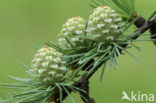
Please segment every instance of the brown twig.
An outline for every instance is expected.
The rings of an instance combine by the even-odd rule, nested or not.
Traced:
[[[151,35],[153,36],[151,37],[152,39],[156,39],[155,33],[156,34],[156,23],[155,23],[155,25],[152,26],[150,29]],[[156,45],[156,40],[152,42]],[[156,22],[156,21],[155,21]],[[153,35],[154,35],[154,36]]]
[[[92,76],[99,68],[104,63],[100,64],[99,65],[97,68],[95,68],[93,72],[89,74],[90,75],[86,77],[84,74],[80,80],[73,83],[73,86],[77,87],[86,91],[86,93],[81,93],[83,92],[79,91],[81,95],[85,97],[87,100],[86,102],[83,98],[81,99],[85,102],[83,103],[95,103],[94,99],[90,98],[89,93],[89,80]],[[151,20],[146,22],[146,20],[144,18],[140,17],[134,24],[139,28],[133,33],[137,33],[142,34],[147,31],[147,30],[155,27],[156,23],[156,17],[152,18]],[[62,94],[63,98],[62,97],[63,101],[68,95],[67,94],[64,90],[63,92],[63,96]],[[138,38],[138,37],[142,35],[138,35],[136,36],[131,39],[135,39],[134,40]],[[69,88],[67,88],[70,93],[73,91]],[[56,102],[56,103],[60,103],[59,100],[60,102],[59,97]],[[124,46],[124,48],[128,46],[126,45],[122,45],[123,48]],[[92,61],[93,63],[93,60]]]
[[[85,81],[84,80],[80,87],[81,89],[83,89],[85,92],[79,91],[80,94],[81,96],[81,99],[84,101],[84,103],[95,103],[94,99],[91,98],[89,97],[89,80],[85,80]],[[85,92],[86,92],[86,93]]]

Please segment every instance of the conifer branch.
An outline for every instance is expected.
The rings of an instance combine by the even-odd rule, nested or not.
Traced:
[[[96,67],[98,68],[95,68],[93,72],[89,74],[90,75],[86,77],[86,75],[83,75],[81,79],[80,80],[73,83],[73,86],[77,87],[81,89],[86,90],[87,93],[83,93],[79,91],[82,96],[86,97],[87,101],[86,102],[83,98],[81,99],[85,102],[83,103],[95,103],[94,99],[90,98],[89,93],[89,80],[94,74],[102,65],[103,63],[100,64]],[[139,28],[135,31],[134,30],[134,34],[142,34],[148,30],[149,30],[156,27],[156,17],[153,17],[151,20],[147,21],[142,17],[139,17],[141,18],[137,18],[139,19],[133,23]],[[62,99],[64,100],[68,95],[64,90],[63,92]],[[135,40],[137,39],[137,38],[141,36],[142,35],[138,35],[134,37],[131,38]],[[124,48],[125,48],[129,45],[120,45]],[[68,87],[68,91],[71,93],[73,91],[69,88]],[[59,97],[56,102],[56,103],[60,103],[59,100],[60,102]],[[119,51],[122,52],[122,51],[123,50]],[[92,62],[94,62],[93,59]],[[152,31],[151,33],[153,34]]]

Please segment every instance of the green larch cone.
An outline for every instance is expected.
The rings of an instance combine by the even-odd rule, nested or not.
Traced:
[[[60,34],[58,35],[59,37],[58,42],[59,40],[59,45],[64,46],[68,46],[69,48],[69,45],[66,40],[65,37],[67,37],[75,46],[76,41],[79,41],[79,38],[75,36],[81,35],[83,34],[85,30],[85,24],[86,26],[85,22],[86,21],[82,18],[78,16],[76,16],[71,18],[62,26],[62,28]]]
[[[123,25],[122,18],[113,10],[109,7],[107,6],[101,6],[99,7],[94,9],[93,13],[89,16],[88,26],[87,31],[87,35],[93,39],[100,41],[109,42],[114,40],[118,38],[121,30],[121,28]]]
[[[47,47],[44,47],[37,51],[37,53],[32,61],[32,71],[35,77],[41,81],[42,82],[50,84],[61,80],[62,79],[64,75],[67,70],[66,65],[65,67],[65,62],[61,60],[61,58],[62,54],[58,52],[54,49],[50,47],[46,46]]]

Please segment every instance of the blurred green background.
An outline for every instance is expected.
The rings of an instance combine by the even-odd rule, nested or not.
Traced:
[[[55,42],[57,39],[57,35],[61,29],[61,25],[67,21],[67,19],[73,16],[79,16],[83,17],[87,19],[92,9],[88,6],[89,0],[29,0],[0,0],[0,83],[12,83],[13,81],[7,78],[7,75],[11,75],[21,77],[28,77],[23,68],[18,63],[19,60],[29,65],[31,60],[33,57],[33,51],[35,47],[39,48],[39,43],[44,43],[47,41],[51,41]],[[99,70],[90,81],[90,92],[91,96],[95,98],[96,103],[121,103],[122,91],[124,90],[129,93],[133,90],[136,94],[139,90],[142,93],[152,93],[156,95],[156,47],[150,42],[138,42],[137,45],[141,47],[142,51],[138,52],[135,48],[128,49],[141,60],[140,64],[134,60],[134,59],[127,55],[122,55],[119,59],[118,69],[116,72],[113,68],[109,71],[106,69],[102,84],[99,82],[100,72]],[[136,0],[136,8],[139,13],[143,16],[147,18],[156,9],[155,4],[156,6],[156,0]],[[4,93],[8,93],[11,91],[0,87],[0,96],[4,96]],[[75,96],[77,103],[82,103],[79,97]],[[70,103],[69,97],[65,103]],[[129,103],[126,100],[125,103]]]

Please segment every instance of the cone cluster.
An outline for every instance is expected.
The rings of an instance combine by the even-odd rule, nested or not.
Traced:
[[[97,8],[93,10],[93,12],[89,17],[88,24],[84,21],[86,20],[78,16],[76,16],[68,20],[62,27],[61,31],[58,36],[59,36],[58,42],[60,46],[70,48],[70,44],[68,43],[66,39],[68,38],[71,42],[73,44],[77,46],[77,44],[81,45],[81,41],[79,37],[80,36],[85,34],[83,33],[87,33],[87,35],[86,36],[97,41],[108,42],[110,42],[116,40],[120,36],[120,32],[123,25],[122,18],[113,10],[110,7],[106,6],[101,6]],[[62,54],[50,47],[44,47],[37,51],[37,53],[35,56],[35,57],[32,62],[32,66],[34,75],[36,77],[40,80],[44,82],[50,83],[54,83],[55,82],[60,81],[66,72],[67,71],[67,67],[63,64],[65,64],[65,62],[61,60]],[[87,30],[86,29],[86,25],[87,25]]]

